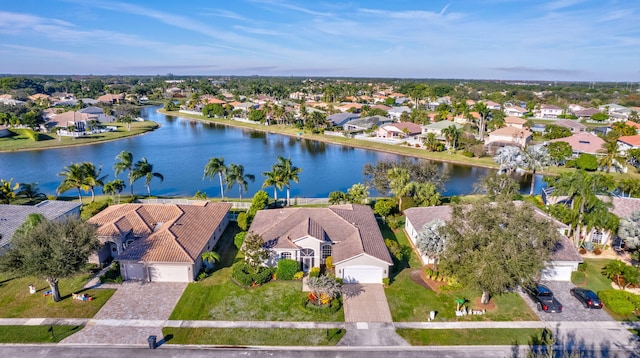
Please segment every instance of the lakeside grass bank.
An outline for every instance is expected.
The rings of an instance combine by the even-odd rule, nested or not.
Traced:
[[[68,137],[59,137],[52,133],[39,133],[39,141],[33,141],[24,135],[20,134],[5,138],[0,138],[0,152],[7,152],[26,151],[52,149],[87,145],[112,141],[134,136],[145,134],[159,128],[159,124],[152,121],[145,121],[141,122],[132,122],[130,130],[126,130],[126,123],[110,123],[109,126],[114,126],[118,128],[116,132],[109,132],[94,134],[76,138]]]

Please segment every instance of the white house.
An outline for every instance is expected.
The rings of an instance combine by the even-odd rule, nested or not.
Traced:
[[[323,266],[330,255],[335,267],[336,277],[342,278],[344,283],[382,283],[383,279],[388,277],[390,269],[393,263],[370,206],[346,204],[348,205],[334,205],[327,208],[293,208],[262,210],[258,211],[249,229],[249,233],[261,235],[265,247],[273,253],[265,264],[273,267],[281,259],[292,259],[298,261],[302,270],[306,272],[312,268]]]
[[[493,144],[510,145],[516,145],[523,148],[531,141],[532,136],[532,132],[525,128],[518,128],[510,126],[500,128],[494,131],[489,133],[489,136],[485,140],[485,145]]]
[[[540,107],[538,116],[542,118],[556,118],[560,115],[562,114],[563,110],[562,108],[554,105],[543,104]]]
[[[512,106],[504,109],[503,112],[505,116],[518,117],[522,117],[527,113],[528,113],[527,109],[517,106]]]

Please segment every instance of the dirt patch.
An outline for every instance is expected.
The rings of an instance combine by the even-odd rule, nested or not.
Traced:
[[[431,289],[431,288],[423,279],[421,274],[424,270],[413,270],[410,275],[410,279],[415,283],[427,289]]]
[[[478,298],[474,299],[471,305],[471,309],[478,310],[486,310],[487,312],[494,311],[498,308],[494,300],[490,300],[488,304],[484,305],[481,301],[482,297],[476,297]]]
[[[424,267],[419,270],[412,271],[411,276],[412,281],[413,281],[424,287],[432,290],[439,293],[440,291],[440,287],[447,285],[447,281],[435,281],[430,279],[426,276],[425,267]]]

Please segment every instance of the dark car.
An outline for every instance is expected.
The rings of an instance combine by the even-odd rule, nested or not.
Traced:
[[[582,303],[585,308],[599,309],[603,308],[603,304],[595,292],[587,289],[577,288],[572,288],[570,291],[571,295],[575,297],[579,301]]]
[[[535,284],[537,285],[525,287],[524,290],[531,296],[539,311],[559,313],[562,312],[563,308],[562,304],[555,298],[553,293],[547,286],[540,284]]]

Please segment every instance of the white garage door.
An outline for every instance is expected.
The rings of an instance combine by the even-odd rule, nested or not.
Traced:
[[[383,269],[378,267],[372,266],[352,266],[343,269],[343,283],[382,283],[383,273]]]
[[[571,266],[556,265],[556,266],[546,268],[542,272],[541,276],[541,280],[552,281],[571,281],[571,274],[574,268]]]
[[[188,266],[159,265],[149,265],[149,271],[150,281],[155,282],[189,282],[188,270]]]
[[[143,265],[136,263],[126,262],[122,263],[122,267],[121,271],[123,274],[125,280],[145,280],[144,269]]]

